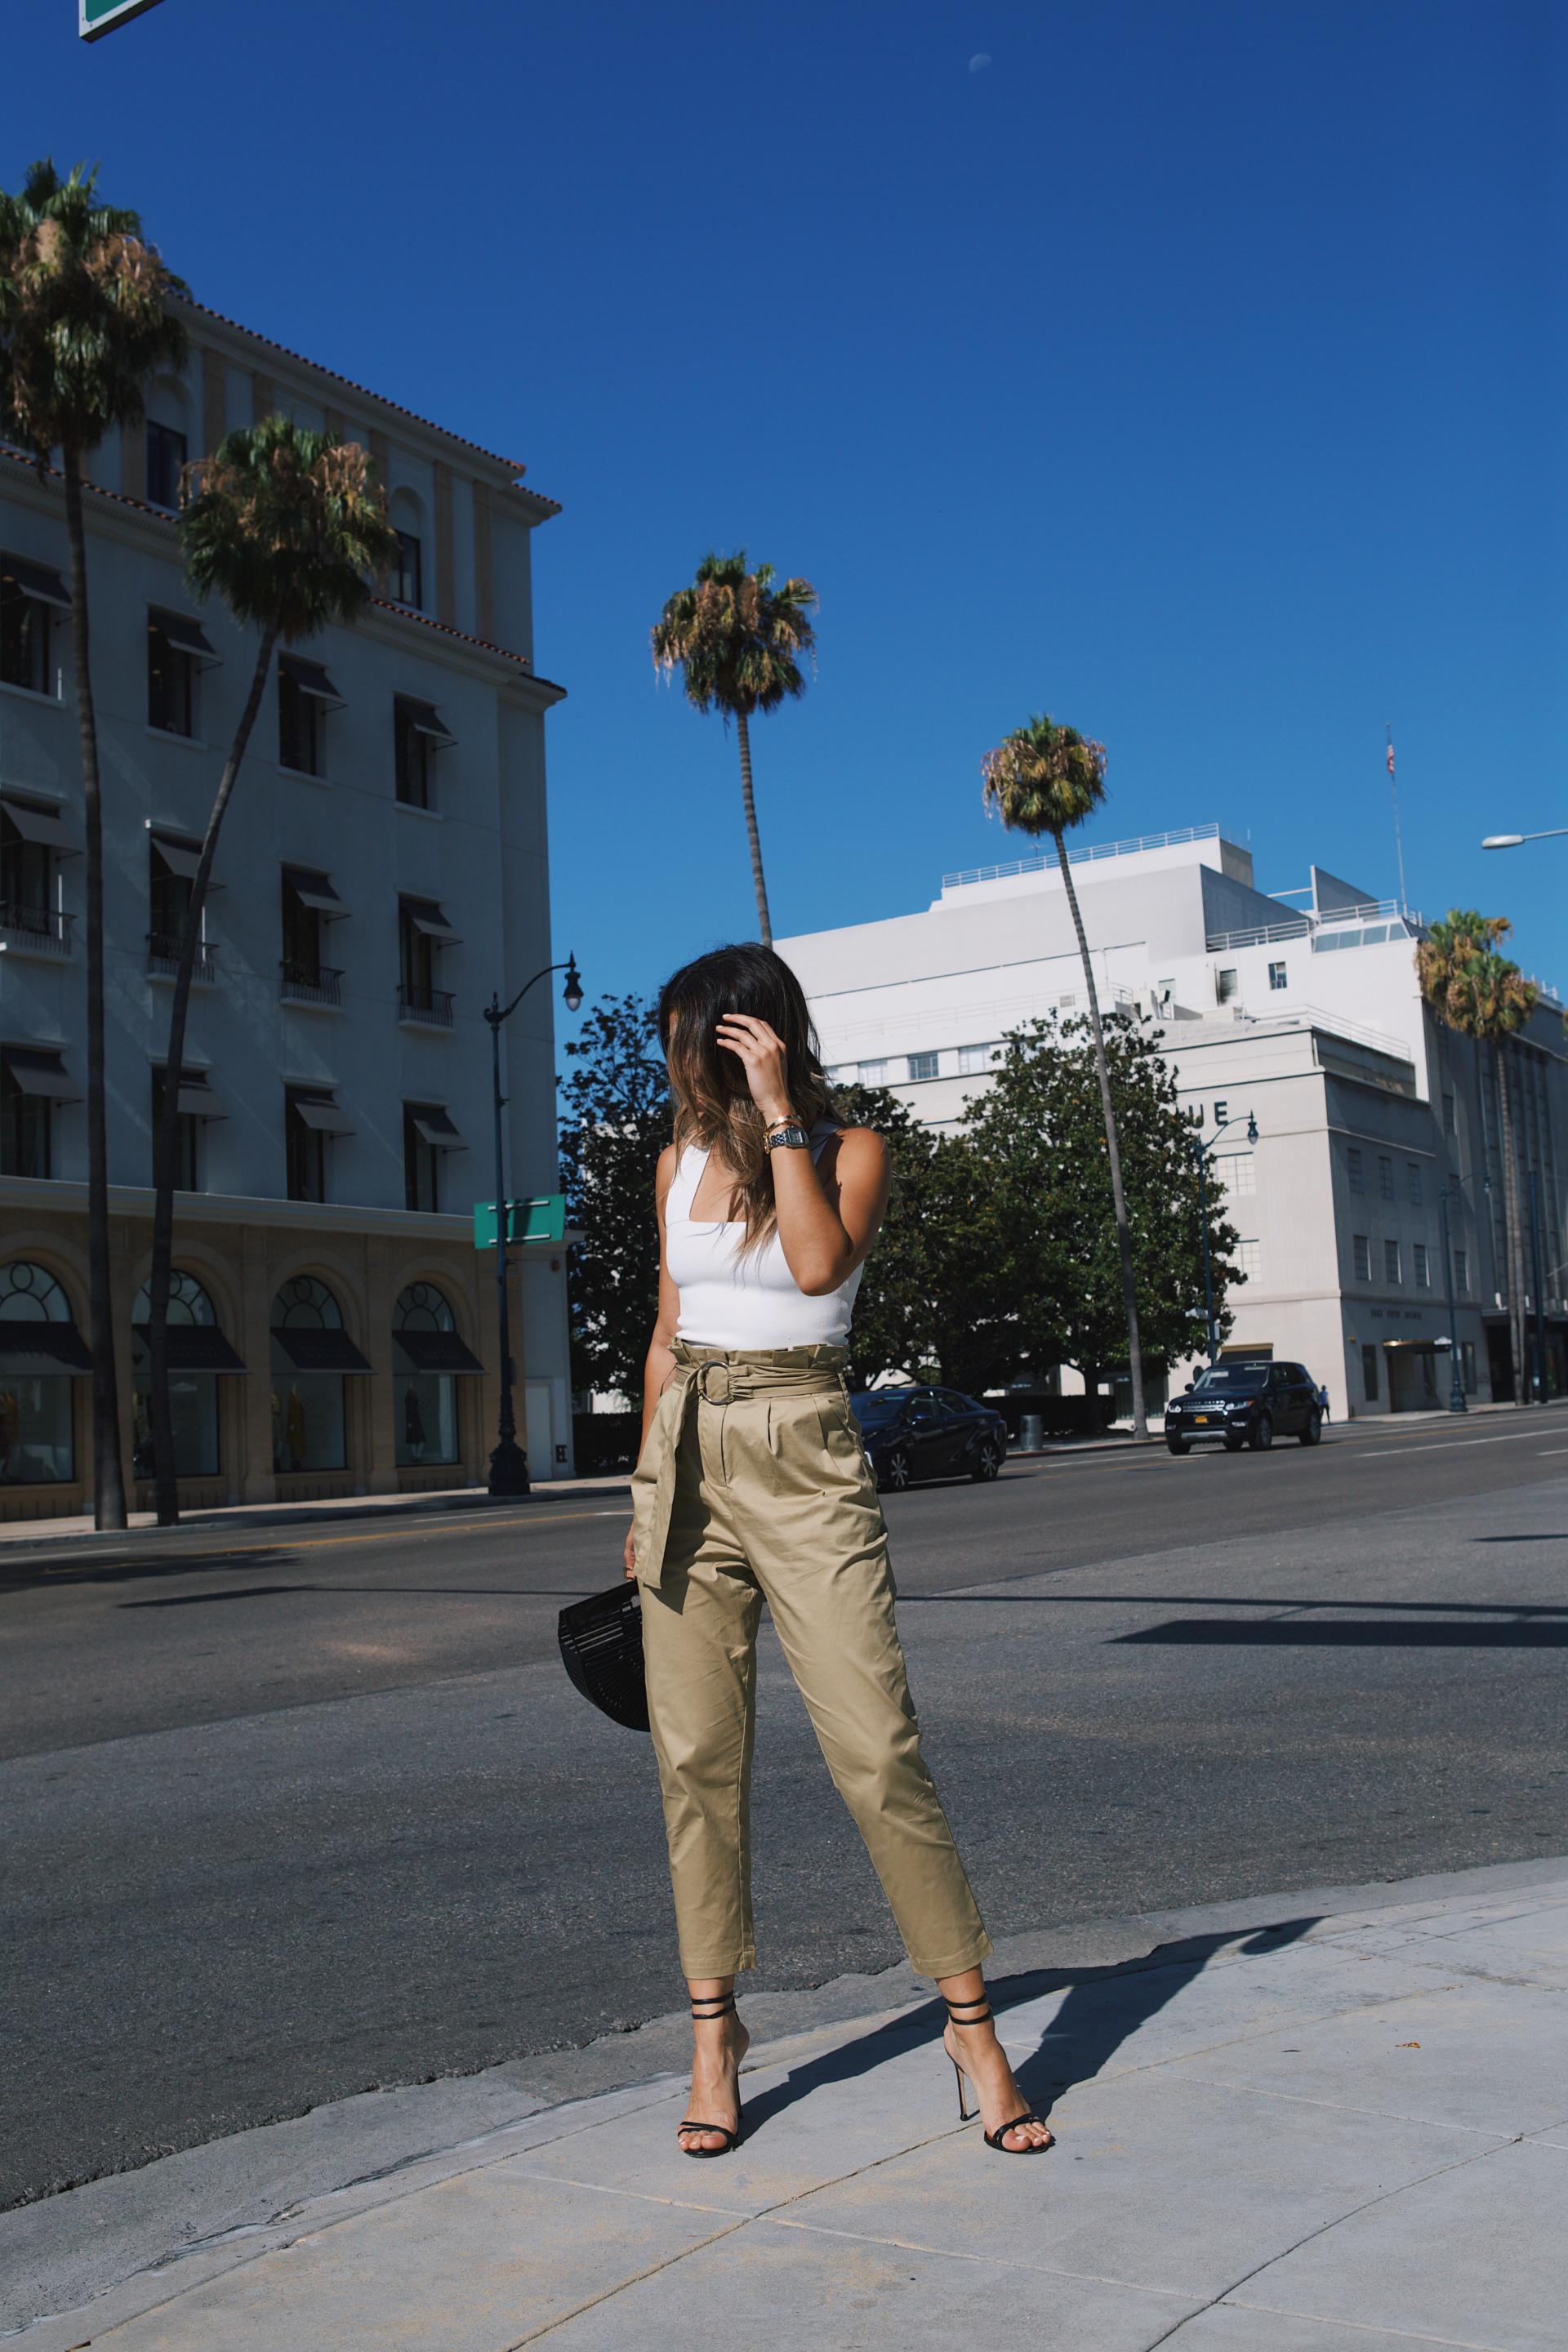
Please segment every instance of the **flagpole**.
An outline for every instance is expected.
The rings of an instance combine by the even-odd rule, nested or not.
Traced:
[[[1387,730],[1386,766],[1389,776],[1395,836],[1400,907],[1403,912],[1406,898],[1406,890],[1403,856],[1402,832],[1395,774],[1395,762],[1391,726]]]

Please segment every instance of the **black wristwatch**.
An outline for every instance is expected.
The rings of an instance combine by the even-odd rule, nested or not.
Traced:
[[[781,1148],[793,1149],[809,1149],[810,1138],[805,1129],[796,1121],[777,1126],[766,1134],[766,1149],[771,1151]]]

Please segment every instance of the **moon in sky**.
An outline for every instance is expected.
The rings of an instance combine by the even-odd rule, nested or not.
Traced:
[[[980,52],[971,57],[967,69],[972,76],[980,74],[989,68],[993,61],[992,57],[987,53]]]

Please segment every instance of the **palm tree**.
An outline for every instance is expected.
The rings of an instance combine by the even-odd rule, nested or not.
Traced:
[[[1110,1180],[1128,1332],[1133,1434],[1147,1436],[1133,1256],[1122,1181],[1120,1147],[1094,973],[1064,836],[1103,803],[1106,754],[1103,745],[1085,740],[1076,730],[1042,714],[1034,716],[986,755],[983,763],[985,800],[1007,828],[1053,839],[1075,930],[1087,988]]]
[[[650,635],[655,665],[667,675],[680,665],[688,699],[700,710],[720,709],[727,724],[732,716],[737,728],[743,802],[761,940],[771,946],[772,931],[754,801],[749,724],[752,713],[774,710],[785,698],[803,695],[805,684],[799,660],[816,650],[811,614],[818,600],[809,581],[792,577],[774,586],[774,569],[765,564],[748,573],[743,549],[731,557],[710,552],[698,567],[695,583],[670,596]]]
[[[1454,908],[1417,944],[1415,962],[1422,996],[1445,1025],[1490,1047],[1497,1090],[1503,1192],[1510,1350],[1515,1370],[1515,1402],[1527,1402],[1527,1338],[1523,1234],[1506,1040],[1528,1022],[1537,1004],[1539,991],[1500,950],[1512,928],[1507,918],[1487,918],[1473,910]]]
[[[213,801],[193,884],[174,989],[154,1162],[155,1186],[148,1338],[157,1518],[173,1525],[178,1514],[167,1362],[167,1315],[171,1280],[178,1103],[189,996],[204,908],[219,835],[259,709],[275,649],[356,617],[371,594],[369,581],[392,561],[397,541],[364,449],[275,415],[228,436],[212,457],[188,468],[180,529],[188,577],[198,595],[219,594],[237,623],[260,632],[250,687]]]
[[[147,376],[156,368],[184,362],[184,330],[166,308],[167,297],[185,290],[142,236],[138,214],[98,202],[95,172],[79,165],[63,183],[49,161],[30,169],[20,195],[0,193],[0,421],[6,434],[33,456],[42,475],[55,448],[60,450],[69,550],[74,671],[84,791],[87,1016],[88,1243],[92,1360],[94,1515],[100,1530],[127,1524],[110,1286],[105,1093],[102,824],[99,754],[89,663],[89,604],[83,500],[83,461],[111,429],[137,417]]]

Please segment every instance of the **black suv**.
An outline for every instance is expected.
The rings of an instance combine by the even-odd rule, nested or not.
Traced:
[[[1270,1447],[1277,1436],[1295,1435],[1302,1445],[1316,1445],[1321,1438],[1322,1416],[1319,1389],[1300,1363],[1245,1360],[1219,1363],[1202,1371],[1192,1388],[1169,1402],[1165,1414],[1166,1442],[1171,1454],[1186,1456],[1194,1444],[1215,1440],[1235,1452],[1245,1444],[1258,1451]]]
[[[977,1481],[994,1480],[1006,1455],[1006,1429],[1000,1413],[958,1391],[921,1386],[853,1391],[849,1402],[859,1424],[866,1451],[879,1487],[900,1491],[919,1479],[966,1475]]]

